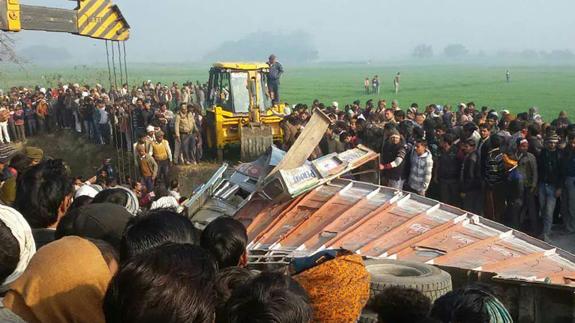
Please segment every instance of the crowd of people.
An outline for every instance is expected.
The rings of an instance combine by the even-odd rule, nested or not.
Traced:
[[[14,207],[0,205],[0,322],[131,322],[266,323],[355,322],[367,309],[377,314],[378,322],[393,323],[413,322],[498,323],[514,322],[509,313],[490,289],[473,285],[449,293],[433,302],[418,290],[397,287],[389,288],[370,300],[370,277],[361,256],[345,250],[325,250],[308,258],[294,258],[289,265],[280,269],[259,271],[249,268],[248,236],[243,223],[226,216],[217,217],[201,231],[179,210],[157,198],[148,210],[141,210],[134,192],[127,187],[119,186],[99,190],[92,184],[74,181],[63,160],[45,160],[38,154],[34,160],[28,157],[39,152],[29,151],[22,157],[29,163],[18,176]]]
[[[500,111],[484,106],[479,108],[472,102],[458,104],[455,109],[448,105],[431,104],[421,108],[415,102],[406,109],[401,109],[398,101],[393,100],[390,107],[385,99],[375,102],[371,100],[362,105],[359,100],[342,108],[335,102],[327,106],[315,100],[310,108],[305,104],[296,105],[283,122],[285,149],[289,148],[315,109],[320,109],[330,116],[332,122],[311,158],[331,153],[338,153],[362,144],[380,153],[381,184],[423,195],[486,217],[545,240],[549,241],[554,220],[560,220],[563,225],[560,230],[553,233],[575,233],[575,125],[571,124],[565,111],[560,112],[557,118],[546,123],[535,107],[525,112],[514,114],[504,109]]]
[[[14,88],[1,99],[0,130],[4,143],[60,129],[78,132],[97,144],[109,144],[133,152],[139,178],[121,181],[108,160],[96,178],[73,178],[64,161],[47,159],[39,148],[28,147],[22,152],[0,149],[1,188],[0,194],[0,274],[2,302],[0,306],[0,319],[13,322],[153,322],[165,320],[176,322],[355,322],[366,307],[379,314],[379,322],[512,322],[507,310],[485,286],[472,286],[448,293],[433,303],[416,289],[391,288],[369,301],[369,277],[361,257],[344,250],[327,250],[308,258],[295,258],[284,272],[248,271],[247,233],[242,223],[222,216],[200,232],[183,213],[177,183],[168,176],[172,164],[193,164],[202,159],[202,125],[206,100],[205,86],[190,83],[168,86],[146,82],[130,91],[126,86],[108,91],[100,86],[59,85],[55,90]],[[549,240],[556,213],[561,218],[564,233],[575,232],[575,129],[564,112],[547,124],[534,107],[521,114],[463,103],[456,106],[431,104],[421,108],[415,103],[403,110],[395,99],[388,108],[386,100],[325,105],[317,100],[310,106],[299,104],[288,108],[281,124],[284,134],[282,148],[289,149],[316,109],[324,111],[332,122],[310,159],[364,145],[380,153],[381,184],[436,199]]]

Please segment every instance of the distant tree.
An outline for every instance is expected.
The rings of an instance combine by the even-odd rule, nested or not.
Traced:
[[[444,48],[444,54],[446,57],[453,58],[457,58],[466,56],[468,54],[468,50],[467,49],[464,45],[460,44],[450,44]]]
[[[536,51],[531,49],[528,49],[521,51],[520,55],[522,58],[529,59],[535,59],[540,57],[539,53]]]
[[[7,33],[0,31],[0,61],[5,62],[17,63],[18,64],[22,63],[22,59],[18,56],[14,48],[15,42]]]
[[[565,49],[563,50],[554,50],[546,54],[546,57],[550,59],[557,60],[571,60],[575,58],[575,54],[570,50],[569,49]]]
[[[422,59],[429,58],[433,57],[433,49],[431,45],[423,44],[418,44],[413,50],[412,56],[416,58]]]
[[[249,34],[244,37],[237,40],[224,42],[214,50],[208,53],[204,58],[206,60],[254,60],[259,61],[266,60],[271,53],[276,54],[281,62],[295,62],[299,63],[313,61],[317,59],[319,55],[311,36],[305,32],[299,31],[289,33],[282,33],[260,32]]]

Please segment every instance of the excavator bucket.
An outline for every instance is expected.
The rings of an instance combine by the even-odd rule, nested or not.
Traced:
[[[255,123],[251,123],[248,125],[240,128],[241,148],[241,161],[246,162],[255,160],[269,148],[273,143],[273,136],[272,129],[269,125]]]

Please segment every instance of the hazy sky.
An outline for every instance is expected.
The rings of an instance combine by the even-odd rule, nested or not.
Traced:
[[[115,0],[132,28],[131,37],[127,44],[130,61],[195,61],[224,41],[238,39],[250,33],[260,31],[287,32],[298,30],[308,32],[315,41],[321,60],[382,60],[409,54],[414,46],[421,43],[431,44],[436,54],[442,51],[444,46],[451,43],[462,43],[471,51],[495,52],[499,50],[521,50],[526,49],[547,50],[568,48],[575,51],[575,19],[571,18],[575,10],[575,0],[485,0],[481,1],[461,0],[293,0],[289,1],[235,0],[211,0],[207,1],[189,0]],[[105,53],[104,43],[73,35],[38,32],[23,32],[17,38],[20,50],[34,44],[66,47],[74,56],[89,57],[99,57]],[[75,2],[62,0],[22,0],[20,3],[73,8]]]

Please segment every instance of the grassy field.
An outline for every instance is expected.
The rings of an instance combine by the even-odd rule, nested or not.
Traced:
[[[505,81],[505,67],[452,65],[422,66],[326,65],[300,67],[284,66],[286,71],[281,86],[281,98],[291,104],[300,103],[310,104],[316,98],[327,104],[337,100],[341,107],[357,99],[364,102],[370,99],[398,99],[402,107],[406,107],[415,101],[421,106],[431,103],[455,105],[459,102],[473,101],[479,106],[485,105],[499,110],[505,108],[516,112],[525,111],[532,106],[537,106],[544,117],[548,119],[555,117],[560,110],[575,111],[575,66],[516,66],[510,68],[512,81],[508,85]],[[85,66],[63,69],[42,69],[27,67],[25,71],[19,71],[12,69],[3,69],[0,73],[0,87],[6,88],[12,85],[55,84],[55,79],[59,78],[66,81],[108,84],[107,69]],[[191,80],[206,81],[209,65],[188,65],[183,66],[169,65],[143,65],[135,64],[129,66],[129,77],[132,84],[149,79],[155,82],[181,82]],[[378,74],[382,82],[382,90],[379,96],[363,94],[363,79]],[[396,96],[393,92],[392,79],[396,72],[401,72],[401,92]],[[120,83],[120,74],[116,78]]]

